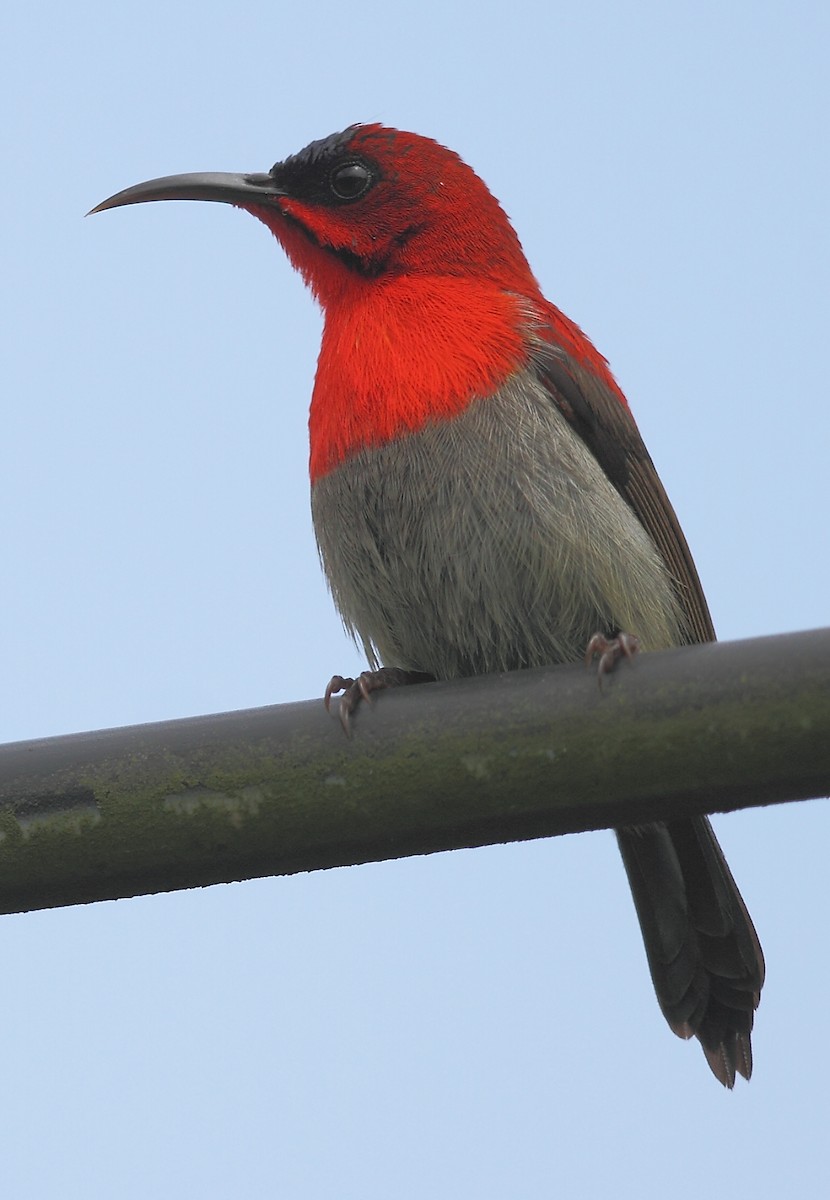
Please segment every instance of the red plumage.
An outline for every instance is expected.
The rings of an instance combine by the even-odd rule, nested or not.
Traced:
[[[251,211],[271,229],[327,314],[310,416],[310,473],[313,482],[363,445],[380,445],[400,434],[416,430],[428,420],[453,417],[476,397],[489,395],[527,362],[526,326],[531,319],[545,337],[598,377],[626,405],[606,361],[581,330],[544,298],[506,214],[480,179],[459,157],[430,139],[374,125],[356,127],[345,150],[373,156],[384,174],[360,207],[331,208],[287,197],[278,207],[252,206]],[[378,265],[377,274],[358,272],[333,250],[345,247],[354,258]]]

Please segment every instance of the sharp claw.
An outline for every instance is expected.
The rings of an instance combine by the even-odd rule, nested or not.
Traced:
[[[616,640],[624,656],[631,661],[639,650],[639,639],[634,635],[624,633],[620,633]]]
[[[352,711],[349,698],[348,690],[341,698],[338,707],[338,712],[341,726],[347,737],[351,738],[352,734],[350,716]]]
[[[326,711],[330,712],[331,699],[333,694],[343,691],[347,691],[356,682],[351,678],[346,678],[339,675],[334,675],[325,689],[324,700]]]
[[[587,643],[584,661],[586,666],[590,667],[595,656],[600,650],[602,644],[605,640],[601,634],[594,634]]]

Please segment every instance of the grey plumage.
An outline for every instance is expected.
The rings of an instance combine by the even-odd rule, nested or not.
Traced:
[[[592,632],[617,628],[637,633],[646,648],[665,648],[685,639],[683,617],[666,567],[635,515],[610,482],[594,457],[555,407],[537,376],[529,369],[491,397],[475,401],[454,420],[437,422],[386,445],[360,451],[314,485],[311,511],[323,565],[345,626],[365,647],[369,660],[429,673],[441,679],[580,659]]]

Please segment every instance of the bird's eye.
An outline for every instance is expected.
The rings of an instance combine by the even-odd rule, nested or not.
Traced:
[[[372,172],[362,163],[356,161],[335,167],[330,176],[330,188],[337,198],[343,200],[356,200],[367,191],[373,180]]]

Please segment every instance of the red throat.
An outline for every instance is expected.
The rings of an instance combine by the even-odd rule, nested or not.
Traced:
[[[423,427],[427,422],[451,419],[476,399],[488,397],[527,363],[530,349],[528,334],[532,310],[542,319],[536,335],[560,346],[573,359],[596,375],[625,406],[626,402],[603,357],[575,325],[547,301],[534,302],[502,290],[483,279],[440,276],[368,281],[345,302],[328,309],[309,418],[311,483],[362,448],[379,445]]]
[[[353,290],[348,302],[328,308],[310,414],[310,471],[312,483],[359,449],[380,444],[422,427],[429,421],[448,419],[465,409],[473,399],[489,395],[527,359],[519,300],[482,279],[451,277],[400,277],[367,281]]]

